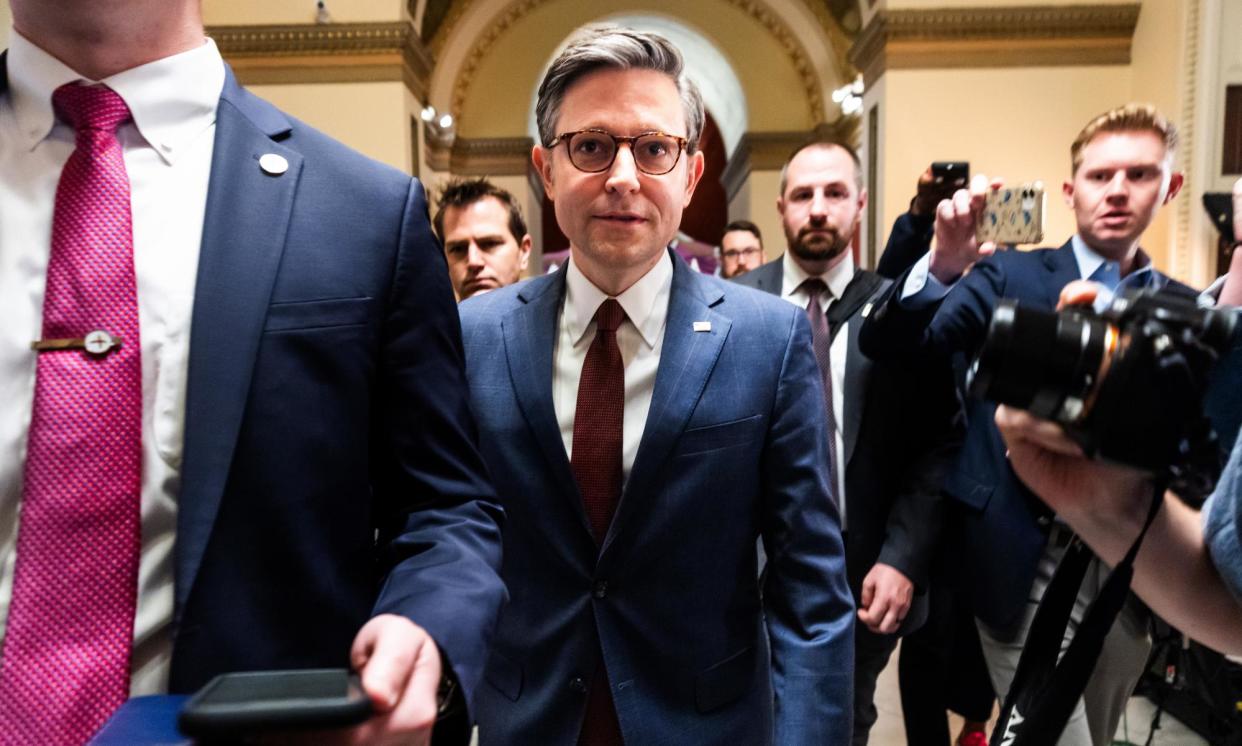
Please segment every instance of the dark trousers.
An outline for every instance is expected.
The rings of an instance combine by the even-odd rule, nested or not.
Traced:
[[[955,589],[946,584],[929,588],[929,616],[923,627],[904,638],[899,656],[899,680],[904,723],[908,746],[945,746],[951,742],[946,710],[952,710],[970,721],[987,721],[991,716],[995,699],[973,615],[968,605]]]
[[[868,739],[868,734],[875,723],[878,715],[874,700],[877,679],[887,664],[898,640],[897,634],[879,635],[872,633],[865,625],[855,620],[855,655],[853,725],[852,746],[866,746]]]

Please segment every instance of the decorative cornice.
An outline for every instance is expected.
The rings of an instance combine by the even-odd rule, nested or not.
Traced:
[[[849,51],[848,60],[861,70],[868,86],[888,69],[1129,64],[1134,30],[1139,16],[1140,3],[1065,6],[1040,5],[959,9],[896,10],[877,12]]]
[[[763,27],[781,46],[800,80],[811,121],[817,125],[825,123],[825,109],[818,71],[789,27],[760,0],[725,0]],[[450,110],[455,116],[460,117],[481,64],[498,39],[523,18],[550,0],[515,0],[503,9],[475,39],[455,76],[450,101]],[[457,0],[430,42],[431,53],[438,56],[457,25],[476,0]],[[835,50],[846,50],[850,41],[835,21],[822,19]],[[842,80],[852,80],[855,72],[842,53],[838,52],[834,61],[837,75]]]
[[[1196,103],[1199,97],[1198,83],[1201,78],[1202,61],[1199,52],[1201,25],[1200,2],[1188,3],[1184,44],[1184,57],[1181,77],[1183,86],[1182,108],[1179,119],[1180,123],[1181,142],[1179,146],[1185,183],[1194,184],[1197,162],[1194,156],[1198,114]],[[1177,201],[1174,217],[1173,245],[1169,247],[1169,263],[1171,273],[1176,276],[1189,279],[1193,285],[1215,278],[1216,268],[1209,259],[1206,267],[1196,267],[1190,248],[1191,200],[1183,198]],[[1214,251],[1210,247],[1207,251],[1209,257],[1214,256]],[[1199,276],[1195,276],[1197,269],[1201,269]],[[1205,242],[1212,247],[1215,242]]]
[[[419,99],[424,97],[435,61],[408,21],[377,23],[347,23],[250,26],[217,26],[208,28],[208,32],[243,83],[309,83],[375,81],[382,80],[403,81]]]
[[[438,146],[428,139],[426,149],[427,163],[433,170],[450,172],[458,176],[501,176],[526,175],[530,166],[530,156],[534,141],[528,137],[510,138],[489,138],[469,139],[457,138],[451,147]]]
[[[857,148],[860,132],[860,121],[858,117],[841,117],[832,124],[822,124],[809,131],[759,132],[746,132],[740,139],[721,176],[727,199],[731,201],[747,180],[752,171],[759,170],[771,171],[781,169],[795,149],[814,140],[826,140],[846,143]]]
[[[819,78],[814,65],[788,26],[769,9],[766,4],[755,0],[726,0],[732,5],[745,13],[762,26],[781,46],[799,77],[812,121],[816,127],[825,123],[825,111]],[[837,74],[841,80],[851,80],[854,76],[847,61],[838,53],[835,60],[837,67]],[[834,48],[840,50],[848,49],[845,42]]]

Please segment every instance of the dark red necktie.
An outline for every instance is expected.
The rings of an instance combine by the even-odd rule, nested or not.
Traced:
[[[830,485],[830,494],[839,507],[839,498],[837,494],[837,471],[839,467],[836,438],[837,427],[833,403],[833,380],[831,364],[831,354],[832,336],[826,313],[819,299],[828,288],[822,279],[809,278],[799,286],[809,294],[810,300],[806,310],[811,327],[813,351],[821,373],[826,404],[826,413],[829,435],[829,451],[831,471]]]
[[[616,336],[617,329],[625,317],[624,311],[616,299],[605,299],[595,314],[596,333],[586,355],[579,384],[573,432],[571,467],[580,491],[589,524],[598,545],[602,546],[621,495],[623,476],[622,470],[624,395],[624,368]],[[601,650],[600,659],[591,681],[579,744],[583,746],[611,746],[623,743]]]
[[[141,362],[129,184],[116,129],[131,117],[125,102],[107,87],[72,84],[56,89],[52,100],[59,117],[76,129],[76,148],[63,168],[56,194],[40,343],[32,413],[24,472],[14,582],[0,667],[0,744],[83,744],[128,697],[140,542],[141,420]]]

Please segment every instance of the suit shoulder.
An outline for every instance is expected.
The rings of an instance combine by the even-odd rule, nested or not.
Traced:
[[[290,115],[269,102],[242,88],[239,92],[221,99],[221,105],[231,105],[242,115],[261,128],[269,127],[272,119],[281,117],[288,122],[288,129],[272,138],[276,143],[301,155],[308,167],[302,176],[317,184],[324,183],[339,191],[339,196],[374,200],[388,197],[405,201],[414,179],[407,173],[367,156],[299,119]]]
[[[532,281],[528,279],[517,283],[503,287],[466,299],[459,304],[459,313],[464,327],[468,325],[491,324],[498,322],[500,318],[522,303],[518,294]]]
[[[735,324],[750,321],[765,324],[779,323],[787,326],[800,311],[796,306],[777,295],[729,280],[705,276],[705,280],[720,290],[723,296],[723,302],[715,307],[716,310],[729,316]]]

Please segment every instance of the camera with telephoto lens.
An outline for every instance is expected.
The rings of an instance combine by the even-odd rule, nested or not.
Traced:
[[[1212,366],[1230,344],[1236,323],[1234,311],[1201,308],[1194,297],[1176,291],[1141,289],[1115,296],[1101,312],[1089,306],[1071,306],[1055,312],[1027,307],[1012,299],[1002,300],[995,309],[984,345],[974,365],[971,395],[1026,410],[1041,418],[1057,422],[1088,456],[1137,467],[1167,478],[1172,485],[1192,494],[1206,494],[1217,476],[1221,461],[1211,426],[1202,408]]]

